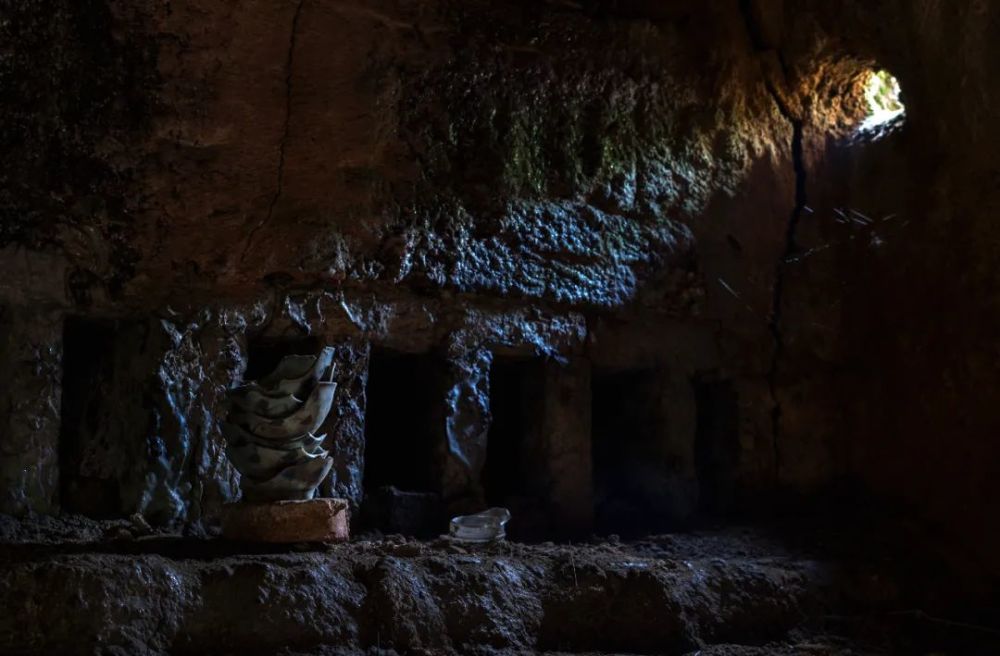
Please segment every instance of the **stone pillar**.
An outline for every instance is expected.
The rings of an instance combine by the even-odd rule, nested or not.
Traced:
[[[541,440],[543,461],[548,490],[548,509],[552,527],[558,534],[582,534],[592,529],[593,521],[593,489],[591,447],[591,371],[589,361],[582,358],[573,358],[563,364],[548,360],[544,366],[543,383]]]
[[[62,317],[29,311],[23,308],[0,307],[0,512],[19,514],[30,512],[54,513],[58,507],[59,470],[58,458],[60,425],[62,340]]]
[[[773,493],[779,480],[780,445],[775,444],[773,415],[774,401],[767,383],[761,378],[742,378],[734,381],[738,402],[738,439],[740,448],[736,468],[736,483],[737,495],[733,505],[738,509],[743,507],[745,500]]]
[[[658,389],[659,403],[656,412],[658,425],[657,430],[661,436],[659,443],[659,451],[663,468],[663,480],[666,487],[664,497],[666,505],[662,510],[668,519],[680,521],[689,519],[698,509],[699,488],[695,456],[695,443],[697,423],[697,407],[694,387],[687,377],[663,371],[660,377]]]
[[[365,461],[365,429],[366,391],[368,376],[370,345],[366,343],[359,344],[353,343],[332,344],[336,350],[335,359],[337,387],[333,410],[319,431],[327,435],[325,445],[333,459],[334,463],[330,476],[319,488],[322,496],[346,499],[350,503],[352,516],[356,517],[364,495],[363,480]]]
[[[445,398],[442,491],[442,498],[447,502],[458,502],[454,509],[463,510],[465,505],[472,509],[481,504],[483,496],[481,478],[486,456],[490,418],[489,401],[489,373],[492,361],[492,354],[488,349],[480,348],[449,357]]]
[[[64,491],[63,509],[89,515],[128,515],[140,513],[153,523],[196,522],[213,517],[236,492],[237,475],[224,454],[224,445],[218,426],[225,390],[236,382],[244,365],[238,329],[221,327],[216,316],[206,311],[188,320],[143,320],[106,322],[78,319],[66,323],[64,368],[63,451],[68,457],[62,468]]]

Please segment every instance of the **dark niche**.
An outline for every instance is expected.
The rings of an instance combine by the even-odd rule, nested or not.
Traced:
[[[540,359],[496,357],[493,362],[490,373],[490,410],[491,420],[488,435],[486,459],[481,480],[487,505],[506,507],[512,511],[512,518],[507,528],[508,535],[517,540],[543,539],[549,522],[545,514],[546,470],[540,432],[543,425],[543,363]]]
[[[739,413],[738,396],[734,384],[727,380],[696,380],[694,384],[697,418],[695,441],[695,461],[699,484],[699,512],[710,515],[724,515],[733,508],[740,451],[739,434]]]
[[[96,457],[105,449],[96,447],[106,438],[103,430],[115,400],[115,348],[119,330],[116,322],[70,317],[64,323],[61,422],[59,449],[60,505],[64,511],[102,518],[117,515],[120,505],[120,481],[109,469],[109,464]]]
[[[667,478],[669,463],[665,462],[661,448],[664,432],[669,429],[663,416],[662,403],[664,392],[661,371],[651,369],[638,371],[594,372],[592,380],[592,450],[595,509],[595,527],[599,533],[634,537],[670,528],[670,518],[663,509],[671,507],[670,488]]]
[[[445,529],[445,515],[440,494],[444,448],[445,376],[446,368],[444,360],[431,354],[411,354],[382,349],[373,349],[370,358],[366,395],[364,492],[365,498],[362,508],[362,523],[366,528],[421,537],[436,535]]]

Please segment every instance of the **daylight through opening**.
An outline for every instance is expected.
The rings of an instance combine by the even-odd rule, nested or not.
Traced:
[[[867,75],[864,85],[864,94],[867,110],[864,119],[858,127],[858,134],[876,138],[889,133],[901,125],[905,115],[905,108],[901,99],[901,89],[898,81],[892,74],[885,70],[872,70]]]

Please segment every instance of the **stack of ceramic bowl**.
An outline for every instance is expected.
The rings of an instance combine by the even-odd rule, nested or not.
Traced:
[[[229,414],[223,428],[230,460],[241,474],[241,485],[245,501],[303,500],[312,499],[316,489],[332,468],[332,460],[323,448],[324,435],[315,435],[331,410],[336,385],[333,381],[333,348],[327,347],[317,356],[295,355],[285,357],[274,371],[258,380],[229,391]]]

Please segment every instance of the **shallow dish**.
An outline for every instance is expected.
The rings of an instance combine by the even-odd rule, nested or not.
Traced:
[[[321,426],[331,409],[337,384],[332,382],[320,382],[315,387],[307,400],[295,411],[284,417],[272,418],[264,417],[234,409],[230,413],[229,420],[242,426],[253,435],[263,438],[275,440],[286,440],[307,433],[314,433]]]
[[[299,448],[308,448],[322,443],[326,438],[326,434],[318,435],[307,433],[280,440],[265,438],[254,435],[243,427],[229,422],[224,422],[221,427],[224,438],[230,444],[241,445],[249,442],[269,448],[285,450],[293,450]]]
[[[232,409],[245,413],[249,413],[268,418],[278,418],[292,413],[302,406],[304,401],[292,394],[282,394],[278,396],[272,396],[267,394],[255,385],[246,385],[229,391],[229,401]]]
[[[273,476],[288,466],[316,458],[326,457],[328,453],[318,444],[292,449],[277,449],[259,445],[252,442],[232,443],[227,446],[227,454],[232,462],[240,472],[253,478],[265,478]]]
[[[334,354],[334,347],[326,347],[316,356],[293,355],[285,357],[273,372],[244,387],[254,389],[267,396],[275,396],[289,394],[294,395],[299,393],[313,383],[324,379],[331,380],[333,372],[331,365]]]
[[[312,499],[316,489],[332,468],[332,457],[318,457],[285,468],[269,478],[262,480],[247,476],[242,477],[241,485],[244,495],[249,501],[258,501]]]

